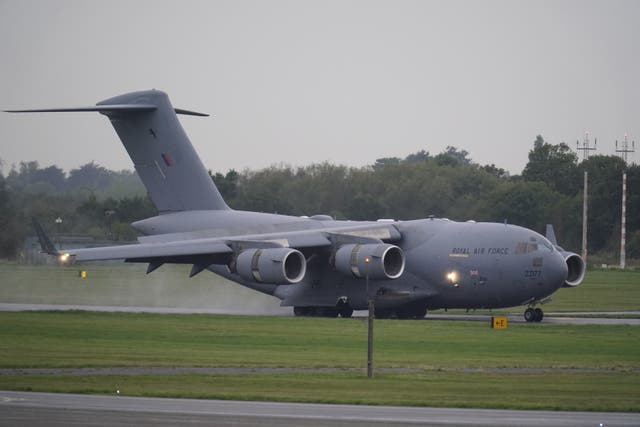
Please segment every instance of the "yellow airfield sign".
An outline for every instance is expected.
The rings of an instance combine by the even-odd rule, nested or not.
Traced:
[[[507,329],[508,325],[508,320],[506,316],[492,316],[492,320],[491,327],[494,329]]]

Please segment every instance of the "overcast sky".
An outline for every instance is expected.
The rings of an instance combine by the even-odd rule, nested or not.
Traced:
[[[279,163],[301,166],[324,161],[356,166],[371,164],[379,157],[404,156],[423,149],[436,154],[450,144],[468,150],[472,159],[481,164],[491,163],[520,174],[537,133],[551,143],[566,142],[573,146],[588,131],[598,139],[598,153],[613,154],[615,141],[626,133],[638,142],[640,134],[640,1],[246,1],[124,1],[0,0],[0,109],[85,106],[125,92],[155,88],[167,91],[175,107],[211,113],[211,118],[184,117],[179,118],[207,167],[215,171],[255,169]],[[96,113],[13,115],[2,113],[0,117],[0,154],[5,175],[20,160],[36,160],[43,166],[55,164],[67,170],[93,160],[110,169],[132,169],[132,165],[106,118]]]

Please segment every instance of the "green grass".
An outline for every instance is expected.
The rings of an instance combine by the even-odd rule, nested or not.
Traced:
[[[325,319],[282,317],[183,315],[77,312],[0,312],[0,367],[81,367],[104,366],[245,366],[268,367],[365,367],[366,319]],[[449,367],[542,367],[625,369],[640,368],[640,328],[632,326],[512,324],[507,330],[493,330],[485,322],[411,321],[376,321],[376,362],[378,366],[432,368]]]
[[[495,330],[481,322],[409,321],[375,321],[375,367],[412,367],[412,372],[379,372],[373,380],[365,378],[366,342],[366,323],[360,319],[322,319],[283,317],[131,314],[82,312],[0,312],[0,367],[126,367],[149,366],[276,367],[303,368],[328,367],[357,369],[343,371],[269,374],[260,373],[204,375],[183,374],[169,375],[17,375],[7,371],[0,376],[0,389],[92,393],[111,393],[117,388],[130,395],[375,404],[617,411],[639,411],[640,404],[640,327],[629,326],[516,324],[505,330]]]
[[[586,373],[578,376],[569,373],[503,374],[477,372],[471,373],[428,371],[410,374],[382,373],[369,380],[363,373],[284,374],[222,375],[189,375],[87,376],[79,377],[42,375],[0,376],[0,389],[86,393],[112,394],[119,388],[122,395],[247,400],[265,400],[299,402],[338,403],[385,405],[531,409],[574,410],[637,412],[640,400],[638,385],[640,375],[624,373]]]
[[[374,363],[375,367],[409,367],[411,372],[377,372],[373,380],[366,379],[366,319],[320,319],[308,318],[77,312],[0,312],[0,368],[147,367],[229,367],[346,368],[342,371],[266,374],[262,373],[202,375],[186,374],[162,375],[19,375],[10,371],[0,374],[0,389],[92,393],[112,393],[118,387],[127,395],[193,397],[235,399],[473,407],[617,411],[640,411],[640,326],[511,324],[507,330],[493,330],[485,322],[410,321],[376,320]],[[205,273],[188,280],[188,266],[167,266],[148,276],[141,265],[98,265],[67,268],[0,264],[0,301],[57,304],[171,306],[199,308],[244,308],[250,312],[278,308],[278,301]],[[640,310],[640,272],[591,270],[581,287],[559,290],[544,311],[617,311]],[[76,274],[81,267],[89,271],[89,279],[81,280]],[[504,311],[522,313],[522,307]]]
[[[545,306],[545,311],[640,311],[640,270],[588,270],[584,282],[576,288],[562,288],[552,296],[553,301]]]

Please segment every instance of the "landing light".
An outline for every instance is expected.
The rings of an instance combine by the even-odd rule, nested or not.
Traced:
[[[458,275],[456,271],[452,271],[446,274],[446,276],[447,280],[451,283],[456,283],[458,279]]]
[[[61,263],[65,263],[69,261],[70,257],[70,254],[66,253],[59,255],[59,260]]]

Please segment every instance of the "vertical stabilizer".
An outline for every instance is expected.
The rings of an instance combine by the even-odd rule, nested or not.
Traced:
[[[177,118],[176,112],[183,113],[183,110],[174,110],[166,93],[155,90],[129,93],[105,100],[97,104],[97,109],[109,118],[129,155],[156,208],[161,212],[196,210],[218,210],[229,209],[205,168]],[[142,106],[138,110],[130,108],[137,105]],[[200,114],[185,111],[196,116]],[[120,110],[117,106],[125,107]]]

